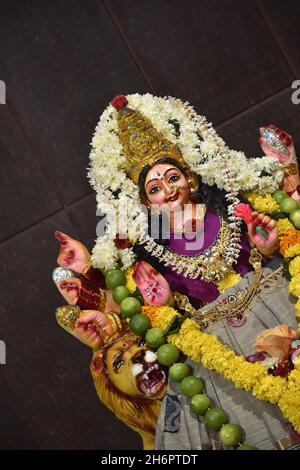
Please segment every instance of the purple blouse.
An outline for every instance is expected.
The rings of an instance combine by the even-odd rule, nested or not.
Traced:
[[[218,298],[219,292],[217,285],[211,282],[206,282],[200,279],[191,279],[181,274],[174,272],[170,266],[165,266],[163,275],[167,280],[172,290],[175,290],[188,296],[194,306],[198,306],[200,301],[210,302]],[[180,238],[176,238],[176,234],[170,232],[169,248],[176,253],[188,256],[198,255],[213,245],[217,238],[220,228],[220,220],[219,216],[215,211],[208,209],[204,218],[204,224],[202,234],[201,247],[193,248],[192,244],[193,240],[189,238],[186,238],[184,234],[180,234]],[[237,263],[233,265],[233,270],[243,276],[252,269],[248,261],[250,252],[250,247],[247,234],[243,233],[241,236],[241,242],[242,248]]]

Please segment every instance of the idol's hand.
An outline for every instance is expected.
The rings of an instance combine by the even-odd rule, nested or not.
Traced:
[[[81,287],[81,283],[80,279],[76,278],[71,278],[67,279],[64,279],[60,281],[56,284],[59,291],[66,301],[71,305],[76,305],[78,300],[79,294]]]
[[[82,273],[88,265],[90,259],[90,255],[88,251],[84,245],[80,242],[59,231],[55,231],[55,237],[60,241],[60,252],[57,261],[58,265],[64,268],[70,269],[78,273]]]
[[[149,305],[166,305],[170,303],[173,298],[171,290],[168,283],[164,277],[149,264],[146,261],[136,262],[135,270],[133,276],[133,278],[139,289],[145,301]]]
[[[106,335],[110,335],[112,330],[110,321],[104,313],[94,310],[84,310],[76,322],[74,330],[73,335],[82,342],[93,349],[97,349],[103,345],[103,337]]]
[[[288,163],[296,161],[296,155],[292,137],[284,131],[271,124],[270,126],[260,128],[260,132],[261,136],[259,142],[266,156],[271,156],[278,159],[282,163]]]
[[[282,189],[298,201],[299,195],[297,189],[300,183],[298,164],[292,137],[290,135],[271,124],[270,126],[260,129],[261,137],[259,142],[265,155],[273,157],[283,164],[284,174]]]
[[[257,248],[262,254],[269,255],[275,254],[279,248],[279,243],[277,227],[275,221],[268,216],[264,214],[256,212],[252,212],[252,221],[247,224],[249,238],[251,239]],[[268,233],[268,238],[266,239],[259,234],[256,230],[257,225],[261,227]]]

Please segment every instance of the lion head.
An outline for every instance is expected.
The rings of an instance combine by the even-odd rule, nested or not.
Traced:
[[[117,417],[142,436],[145,449],[153,449],[156,423],[160,410],[161,401],[166,391],[166,372],[158,362],[154,353],[143,345],[138,338],[128,333],[109,347],[95,352],[91,364],[91,370],[97,392],[100,399],[107,407],[115,413]]]

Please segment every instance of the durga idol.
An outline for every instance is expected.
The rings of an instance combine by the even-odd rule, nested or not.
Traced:
[[[67,304],[57,309],[56,316],[60,325],[92,349],[91,372],[100,400],[141,436],[145,449],[285,449],[298,447],[300,427],[300,343],[297,330],[300,290],[299,174],[292,138],[272,125],[261,128],[260,142],[265,156],[247,159],[243,152],[231,150],[217,134],[210,124],[189,105],[178,99],[135,94],[116,97],[103,113],[94,134],[90,158],[89,179],[97,195],[97,207],[105,217],[105,231],[99,235],[91,254],[82,243],[61,232],[56,232],[60,250],[53,279]]]

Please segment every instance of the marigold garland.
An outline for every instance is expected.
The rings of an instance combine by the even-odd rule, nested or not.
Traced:
[[[292,223],[287,218],[283,218],[276,221],[277,228],[279,236],[283,234],[288,230],[290,229],[296,231]]]
[[[299,242],[295,244],[289,246],[284,252],[284,257],[289,258],[291,258],[297,255],[300,255],[300,232],[299,235]]]
[[[297,274],[300,273],[300,256],[297,256],[290,262],[289,267],[289,271],[292,277],[293,276]]]
[[[199,325],[194,321],[190,319],[186,319],[183,323],[178,333],[173,334],[168,336],[168,342],[176,347],[193,360],[201,364],[208,369],[213,370],[223,375],[224,378],[233,382],[236,387],[244,390],[251,391],[256,398],[278,405],[285,418],[291,423],[297,432],[300,432],[300,370],[294,369],[287,378],[283,377],[269,375],[267,369],[260,363],[251,363],[241,356],[237,356],[235,352],[227,346],[221,343],[215,335],[207,334],[200,331]],[[155,319],[155,325],[165,329],[170,322],[179,313],[171,307],[152,307],[152,314]]]

